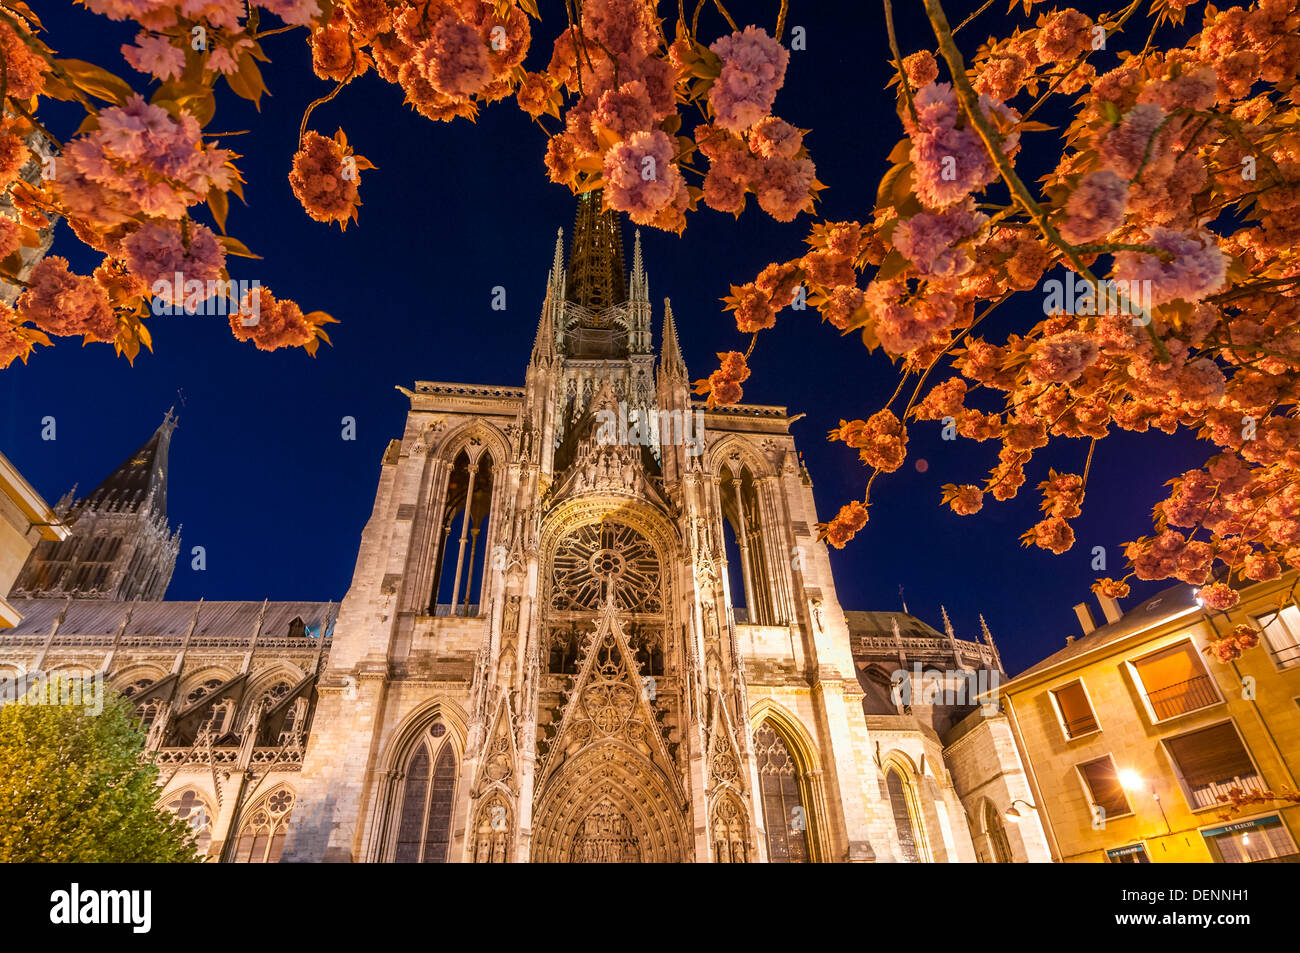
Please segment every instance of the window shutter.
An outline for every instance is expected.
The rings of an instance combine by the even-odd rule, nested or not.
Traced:
[[[1194,789],[1240,777],[1248,777],[1256,773],[1248,753],[1242,744],[1232,723],[1227,722],[1166,740],[1165,744],[1188,786]]]

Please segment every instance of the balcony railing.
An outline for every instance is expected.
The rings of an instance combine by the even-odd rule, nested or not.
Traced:
[[[1067,738],[1072,739],[1097,731],[1099,727],[1094,715],[1090,713],[1064,722],[1064,727]]]
[[[1289,645],[1272,652],[1277,664],[1280,668],[1287,668],[1300,666],[1300,645]]]
[[[434,607],[435,611],[432,613],[436,617],[477,617],[479,614],[479,604],[459,604],[455,605],[449,604],[439,604]]]
[[[1210,783],[1200,787],[1192,788],[1189,792],[1195,808],[1204,808],[1214,806],[1221,806],[1225,802],[1220,801],[1220,796],[1227,797],[1232,789],[1237,788],[1248,793],[1262,793],[1265,789],[1262,779],[1254,773],[1243,777],[1239,776]]]
[[[1147,691],[1147,697],[1157,720],[1161,721],[1218,703],[1219,699],[1208,673],[1187,680]]]

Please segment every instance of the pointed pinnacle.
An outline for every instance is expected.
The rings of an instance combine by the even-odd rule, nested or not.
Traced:
[[[682,377],[686,377],[686,367],[682,356],[675,326],[675,322],[669,298],[665,298],[661,355],[661,369],[668,373],[680,373]]]
[[[648,289],[644,270],[640,234],[640,230],[636,229],[634,236],[633,266],[631,278],[632,292],[634,297],[638,299],[648,299]]]

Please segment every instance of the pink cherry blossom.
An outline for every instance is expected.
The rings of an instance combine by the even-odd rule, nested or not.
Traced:
[[[124,56],[133,68],[161,80],[178,79],[184,68],[185,54],[165,37],[142,32],[136,38],[134,46],[124,45],[121,49]]]
[[[651,224],[656,214],[676,201],[679,192],[684,192],[685,184],[673,160],[674,141],[660,129],[647,132],[638,132],[613,147],[606,153],[604,163],[605,199],[609,207],[627,212],[632,220],[639,224]]]
[[[1090,173],[1082,179],[1066,204],[1067,217],[1058,230],[1064,239],[1074,244],[1091,243],[1102,239],[1121,225],[1124,219],[1129,191],[1129,184],[1112,170],[1106,169]]]
[[[710,46],[710,50],[721,58],[723,63],[720,74],[709,91],[708,100],[719,126],[738,133],[746,131],[770,113],[777,92],[783,84],[790,53],[763,29],[756,26],[750,26],[742,30],[720,38]]]

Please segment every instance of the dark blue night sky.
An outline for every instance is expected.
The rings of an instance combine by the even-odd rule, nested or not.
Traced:
[[[262,114],[223,90],[212,130],[254,130],[219,142],[240,153],[249,207],[232,207],[228,228],[264,259],[230,259],[232,278],[249,279],[341,321],[314,359],[298,349],[267,354],[234,340],[220,317],[154,318],[155,354],[142,353],[132,368],[107,345],[80,346],[71,338],[4,372],[0,387],[0,448],[51,503],[77,482],[85,493],[148,438],[173,403],[181,419],[171,449],[170,515],[183,526],[181,557],[168,596],[177,599],[340,599],[349,585],[361,529],[371,510],[383,448],[400,433],[408,401],[393,388],[418,379],[520,385],[538,317],[557,226],[572,229],[574,198],[544,178],[544,133],[508,102],[487,107],[476,122],[430,123],[401,104],[401,91],[370,73],[313,114],[311,126],[329,136],[341,124],[353,146],[379,168],[362,176],[360,223],[344,232],[311,221],[296,203],[286,178],[303,108],[331,87],[314,77],[300,31],[268,39]],[[1119,433],[1099,444],[1075,548],[1061,557],[1020,547],[1016,538],[1038,519],[1036,485],[1049,467],[1081,473],[1087,442],[1067,440],[1035,460],[1019,499],[963,518],[938,507],[942,483],[981,482],[996,459],[996,445],[940,441],[938,424],[917,424],[906,469],[876,481],[870,524],[848,548],[831,556],[845,608],[895,609],[901,584],[910,610],[936,626],[945,603],[960,637],[975,638],[982,611],[1012,673],[1053,652],[1078,628],[1070,606],[1090,597],[1091,549],[1106,546],[1112,570],[1122,569],[1121,542],[1149,532],[1149,512],[1170,475],[1204,461],[1206,450],[1189,439]],[[823,183],[821,211],[829,220],[868,218],[890,148],[902,135],[888,90],[888,45],[880,5],[793,1],[788,23],[806,27],[808,50],[794,53],[775,112],[803,129]],[[888,358],[818,322],[816,312],[786,312],[758,346],[745,399],[808,413],[793,429],[813,477],[821,519],[860,494],[866,475],[852,451],[823,439],[841,417],[865,417],[881,407],[897,381]],[[688,367],[699,378],[715,368],[714,353],[745,343],[717,300],[767,264],[799,255],[810,219],[782,225],[763,214],[752,201],[740,221],[701,207],[682,237],[642,230],[658,330],[663,297],[671,296]],[[58,54],[99,62],[147,90],[117,52],[133,31],[60,0],[37,4]],[[97,263],[61,224],[54,250],[85,275]],[[564,14],[549,2],[529,63],[544,62]],[[738,22],[773,26],[778,2],[728,4]],[[934,43],[927,27],[908,10],[899,28],[905,52]],[[43,116],[57,135],[69,136],[80,117],[54,108]],[[1029,139],[1021,163],[1033,162],[1035,139],[1050,163],[1051,133]],[[990,20],[959,36],[968,51],[996,25]],[[1016,303],[1026,327],[1042,304],[1032,293]],[[188,554],[194,545],[206,548],[207,570],[192,571]],[[507,311],[490,310],[492,287],[507,288]],[[342,417],[357,419],[357,440],[341,440]],[[57,440],[41,440],[42,417],[56,419]]]

